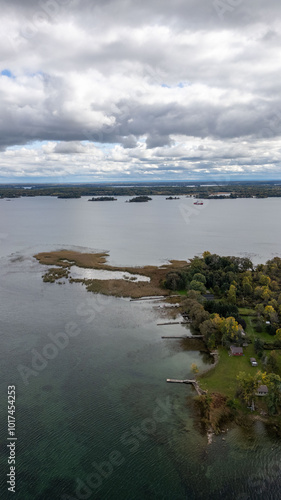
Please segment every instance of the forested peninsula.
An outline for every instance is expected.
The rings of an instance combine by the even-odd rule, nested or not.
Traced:
[[[50,266],[43,277],[44,281],[52,283],[66,281],[84,283],[88,291],[123,297],[139,298],[155,296],[162,296],[167,303],[174,304],[172,315],[181,315],[183,319],[188,322],[195,339],[201,334],[204,349],[216,356],[217,362],[206,373],[200,373],[196,365],[191,366],[195,376],[205,394],[196,397],[195,401],[203,422],[218,433],[222,425],[230,420],[241,422],[246,414],[272,423],[281,434],[280,416],[281,412],[281,259],[276,257],[266,263],[254,266],[250,259],[231,256],[221,256],[205,251],[201,257],[195,257],[189,261],[174,261],[162,266],[147,266],[140,268],[129,268],[112,267],[106,263],[107,254],[86,254],[63,250],[61,251],[37,254],[35,258],[42,264]],[[148,277],[150,282],[138,282],[122,279],[99,280],[95,279],[71,279],[71,265],[87,268],[134,273]],[[167,308],[167,314],[171,314],[171,309]]]

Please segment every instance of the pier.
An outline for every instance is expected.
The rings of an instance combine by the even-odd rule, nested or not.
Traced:
[[[168,336],[164,335],[166,336],[161,336],[162,339],[196,339],[194,340],[199,339],[203,339],[203,335],[199,335],[187,336],[186,335],[182,336]]]
[[[179,321],[177,322],[172,322],[162,323],[158,323],[157,326],[161,326],[176,325],[180,324],[184,325],[185,324],[189,324],[189,322],[187,321]]]
[[[202,395],[207,394],[207,391],[205,391],[202,389],[200,387],[198,383],[195,379],[186,379],[182,380],[178,379],[167,379],[166,381],[169,383],[177,383],[188,384],[193,385],[193,386],[196,391],[198,395]]]

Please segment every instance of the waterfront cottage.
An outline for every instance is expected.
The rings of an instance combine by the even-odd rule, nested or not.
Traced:
[[[267,396],[268,394],[268,387],[265,385],[260,385],[257,390],[256,395],[257,396]]]
[[[230,355],[235,356],[239,356],[243,355],[243,349],[242,347],[230,346]]]

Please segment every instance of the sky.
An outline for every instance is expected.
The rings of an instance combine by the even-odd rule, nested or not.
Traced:
[[[126,0],[0,0],[1,18],[0,68],[0,182],[71,182],[195,180],[281,179],[281,95],[280,91],[281,71],[281,0]]]

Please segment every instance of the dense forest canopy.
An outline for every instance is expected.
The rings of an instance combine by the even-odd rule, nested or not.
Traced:
[[[184,268],[176,269],[167,273],[164,285],[168,289],[182,293],[184,298],[182,304],[184,314],[188,316],[192,323],[193,328],[202,335],[205,343],[210,351],[218,348],[231,354],[233,347],[247,350],[259,360],[256,364],[260,369],[251,373],[241,372],[235,373],[235,363],[231,368],[237,380],[237,390],[243,401],[248,404],[255,399],[258,388],[261,384],[266,385],[268,392],[266,400],[267,408],[270,415],[278,414],[281,409],[281,258],[275,257],[264,265],[260,264],[254,267],[250,259],[218,255],[205,252],[202,257],[196,257]],[[231,364],[224,360],[226,371]]]

